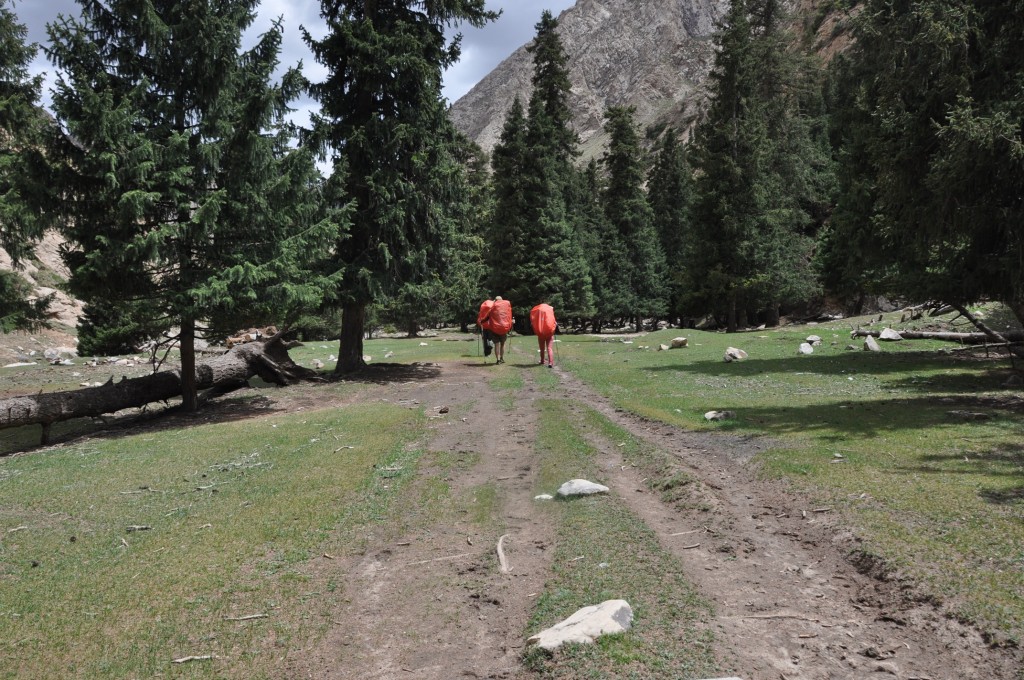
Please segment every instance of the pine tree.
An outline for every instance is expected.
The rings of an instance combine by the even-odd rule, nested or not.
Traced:
[[[31,245],[48,225],[45,207],[50,192],[38,192],[44,184],[31,181],[44,165],[42,154],[50,127],[38,105],[42,76],[29,77],[28,68],[37,51],[37,46],[25,44],[27,29],[18,22],[7,0],[0,0],[0,245],[11,257],[16,266],[29,254]],[[51,296],[29,301],[31,288],[26,280],[14,271],[0,273],[0,332],[33,328],[45,322]]]
[[[631,107],[611,107],[606,112],[606,131],[609,137],[609,146],[602,159],[608,178],[603,197],[604,210],[622,248],[623,259],[607,271],[606,275],[621,282],[626,306],[618,311],[618,315],[635,320],[637,331],[642,331],[642,318],[663,316],[666,310],[666,269],[664,252],[655,229],[653,213],[644,192],[643,153],[634,120],[636,110]]]
[[[752,194],[748,163],[756,156],[756,135],[750,128],[748,105],[753,99],[754,89],[750,23],[745,0],[734,0],[715,37],[718,48],[713,69],[709,76],[711,99],[706,116],[696,128],[693,159],[698,173],[693,223],[694,234],[688,245],[684,269],[687,310],[698,317],[708,312],[726,316],[728,330],[737,329],[737,308],[741,304],[742,282],[750,263],[749,241],[753,230],[752,217],[755,211],[755,198]]]
[[[693,159],[698,175],[693,224],[695,232],[688,249],[684,273],[688,307],[697,314],[709,310],[724,317],[730,333],[746,322],[750,313],[764,312],[769,323],[777,321],[781,302],[808,299],[816,292],[810,265],[815,222],[808,210],[825,200],[817,194],[828,185],[821,135],[817,144],[806,121],[804,71],[799,60],[788,53],[781,4],[775,0],[737,0],[731,7],[716,38],[720,47],[711,76],[712,99],[706,119],[697,127]]]
[[[318,199],[321,188],[311,154],[291,147],[294,131],[284,121],[288,103],[299,93],[303,81],[296,69],[289,70],[278,84],[270,84],[280,47],[282,28],[278,22],[249,51],[240,52],[241,34],[254,21],[256,0],[178,2],[174,0],[81,0],[82,18],[77,20],[61,16],[50,28],[49,56],[62,71],[53,101],[55,114],[67,135],[63,148],[53,150],[58,182],[67,195],[62,203],[67,237],[77,247],[68,254],[72,291],[92,306],[98,321],[110,316],[150,335],[178,326],[184,409],[195,410],[195,338],[200,326],[210,324],[212,333],[221,336],[242,320],[285,323],[321,300],[330,279],[316,267],[339,227],[335,216],[322,212]]]
[[[603,207],[603,196],[606,177],[601,173],[597,159],[591,159],[583,170],[574,174],[569,203],[572,207],[574,227],[590,276],[594,302],[594,314],[589,320],[595,333],[599,332],[607,320],[615,316],[617,311],[626,307],[625,301],[627,294],[623,280],[615,275],[614,267],[625,258],[624,249],[618,237],[617,231],[609,221]]]
[[[687,162],[684,147],[679,143],[676,131],[670,127],[662,133],[654,163],[648,175],[648,200],[652,210],[655,228],[665,255],[668,274],[668,313],[677,319],[681,316],[682,279],[680,270],[684,262],[686,245],[689,240],[690,206],[692,201],[693,185],[692,173]]]
[[[529,231],[528,216],[530,208],[525,191],[527,181],[526,172],[530,153],[526,143],[527,122],[521,102],[517,97],[508,111],[499,140],[492,153],[494,210],[486,233],[487,241],[485,260],[488,269],[487,282],[491,291],[489,297],[499,294],[513,301],[512,292],[524,289],[527,281],[512,277],[519,271],[511,266],[511,259],[525,253],[525,236]]]
[[[468,331],[471,324],[475,323],[480,301],[487,297],[485,249],[486,245],[486,231],[492,219],[494,204],[489,167],[490,160],[487,154],[476,144],[465,138],[461,138],[456,154],[464,175],[462,194],[453,217],[455,221],[455,234],[450,253],[442,300],[450,318],[457,319],[463,331]]]
[[[528,49],[534,56],[533,89],[524,122],[521,107],[513,107],[506,120],[501,143],[494,153],[496,208],[491,232],[498,239],[491,244],[490,268],[493,292],[512,300],[513,304],[527,307],[545,301],[558,309],[561,318],[586,317],[593,313],[593,296],[587,264],[568,209],[567,201],[571,195],[572,161],[576,153],[577,137],[572,130],[568,102],[569,82],[564,49],[557,33],[557,21],[546,10],[537,26],[536,38]],[[529,330],[526,314],[517,316],[517,327],[522,333]]]
[[[464,21],[478,27],[497,16],[484,9],[484,0],[439,0],[431,2],[388,0],[323,0],[321,13],[329,32],[319,41],[304,33],[315,59],[328,70],[324,81],[311,86],[310,91],[323,107],[313,126],[317,145],[331,153],[336,173],[343,173],[344,196],[354,204],[351,230],[335,245],[336,259],[344,275],[338,291],[343,312],[337,373],[352,372],[364,366],[362,347],[366,306],[414,286],[427,285],[441,276],[452,237],[450,214],[457,199],[459,169],[453,159],[455,138],[441,91],[442,71],[459,59],[459,38],[447,42],[445,28]]]
[[[1020,47],[1024,34],[1019,2],[954,3],[931,0],[923,2],[879,2],[868,0],[855,25],[856,42],[851,53],[853,82],[860,85],[852,99],[861,137],[844,147],[842,174],[845,182],[839,204],[850,207],[850,217],[865,216],[878,248],[864,253],[873,269],[887,277],[879,282],[888,289],[918,300],[933,299],[963,306],[986,297],[1003,301],[1024,321],[1024,237],[1019,227],[1024,213],[1019,190],[1024,184],[1024,99],[1019,95],[1024,63]]]

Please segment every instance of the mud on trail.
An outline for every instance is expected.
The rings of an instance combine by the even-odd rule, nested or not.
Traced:
[[[443,482],[451,499],[480,500],[475,496],[494,490],[493,511],[498,520],[480,524],[457,504],[436,509],[401,529],[366,536],[363,554],[322,562],[345,587],[328,635],[313,649],[290,654],[287,677],[439,680],[457,678],[527,678],[533,675],[521,666],[526,624],[551,567],[555,526],[536,495],[534,443],[539,415],[536,399],[563,399],[578,409],[592,408],[666,454],[693,479],[698,509],[680,510],[665,503],[647,487],[640,471],[623,461],[614,441],[594,441],[603,483],[656,532],[664,548],[680,559],[691,582],[714,606],[713,628],[721,674],[757,680],[1020,678],[1020,651],[990,648],[976,631],[950,620],[931,604],[919,602],[899,582],[886,580],[869,563],[853,564],[856,540],[827,512],[780,484],[757,478],[755,455],[765,444],[729,436],[688,432],[618,411],[571,375],[556,368],[558,387],[541,389],[531,380],[533,366],[489,365],[469,360],[442,364],[433,379],[371,386],[367,398],[423,408],[431,418],[425,464],[413,486]],[[525,385],[510,395],[493,390],[487,382],[498,373],[521,372]],[[502,574],[495,545],[500,537],[511,572]],[[451,465],[431,464],[445,456]]]

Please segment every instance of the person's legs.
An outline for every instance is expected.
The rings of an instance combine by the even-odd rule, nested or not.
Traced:
[[[545,342],[547,350],[548,366],[553,368],[553,338],[549,337]]]
[[[538,340],[540,355],[540,359],[539,363],[542,364],[544,363],[545,351],[545,343],[544,339],[538,336]]]
[[[506,338],[508,336],[499,336],[496,346],[496,363],[504,363],[504,353]]]

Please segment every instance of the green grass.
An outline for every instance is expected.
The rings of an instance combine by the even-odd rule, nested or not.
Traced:
[[[321,554],[348,555],[369,545],[373,535],[457,515],[496,535],[500,488],[487,483],[453,494],[444,471],[475,464],[470,453],[421,451],[408,445],[423,435],[424,415],[418,410],[376,404],[321,411],[129,434],[111,432],[59,448],[11,456],[38,439],[38,427],[0,432],[0,491],[0,677],[129,677],[281,677],[283,656],[322,635],[340,586],[311,565]],[[1009,362],[981,358],[946,343],[916,341],[884,345],[882,354],[848,350],[849,323],[727,334],[672,330],[648,334],[627,343],[561,335],[555,362],[578,375],[623,409],[686,428],[765,437],[773,445],[757,457],[766,475],[787,478],[821,504],[829,504],[864,540],[863,547],[930,596],[992,633],[994,641],[1024,639],[1024,431],[1019,392],[1003,387]],[[634,631],[550,657],[532,651],[527,659],[549,677],[584,677],[575,662],[602,677],[671,677],[679,669],[702,669],[710,676],[702,618],[706,609],[647,529],[609,496],[550,504],[562,524],[552,579],[545,589],[529,632],[554,623],[597,598],[625,597],[637,615]],[[595,441],[618,447],[667,501],[688,509],[690,480],[661,455],[593,412],[550,399],[543,406],[538,491],[551,492],[570,477],[594,477]],[[365,344],[372,363],[483,362],[472,335],[449,341],[433,338],[371,340]],[[533,368],[535,342],[518,336],[511,341],[508,365],[486,367],[486,378],[509,407],[528,381],[553,396],[559,372]],[[45,390],[77,385],[76,366],[0,370],[0,381],[28,370]],[[298,364],[327,361],[337,342],[310,342],[291,352]],[[103,425],[77,420],[54,426],[54,434],[96,432]],[[810,356],[797,356],[795,347],[812,332],[826,341]],[[214,653],[222,659],[171,667],[171,658]],[[750,352],[748,361],[726,364],[721,357],[730,344]],[[710,424],[702,415],[712,409],[734,410],[737,418]],[[687,349],[655,351],[677,334],[691,339]],[[326,385],[324,390],[358,391],[358,382]],[[268,618],[241,622],[224,619],[258,613]]]
[[[625,599],[634,611],[633,628],[625,634],[601,637],[592,645],[569,645],[552,654],[532,647],[525,654],[526,664],[544,678],[634,678],[709,677],[715,670],[710,648],[712,637],[705,625],[710,616],[710,605],[696,594],[686,580],[680,562],[661,548],[653,531],[611,494],[556,501],[550,506],[558,524],[552,574],[539,598],[527,632],[531,635],[566,618],[579,609],[611,599]],[[541,400],[541,420],[537,443],[540,459],[539,490],[550,492],[568,479],[583,477],[599,482],[593,460],[595,450],[585,433],[594,431],[596,414],[590,413],[584,423],[561,400]],[[603,433],[623,434],[607,423],[597,425]]]
[[[647,334],[628,344],[562,336],[561,363],[625,410],[686,428],[767,437],[774,446],[760,457],[766,475],[785,477],[840,512],[894,572],[910,578],[925,595],[947,602],[954,611],[990,631],[996,639],[1022,640],[1024,629],[1024,437],[1019,391],[1003,387],[1010,362],[981,359],[982,349],[973,352],[935,341],[883,343],[883,353],[847,350],[850,327],[836,324],[730,334],[672,330]],[[825,340],[811,356],[797,356],[796,347],[811,333]],[[702,415],[709,410],[735,410],[735,419],[707,423]],[[679,335],[687,336],[690,347],[656,352],[657,346]],[[727,363],[722,359],[727,345],[748,351],[746,361]]]
[[[141,677],[168,673],[173,658],[214,653],[223,659],[176,667],[175,677],[278,677],[275,668],[285,649],[302,647],[325,630],[332,601],[320,595],[334,588],[309,563],[322,554],[358,549],[360,527],[387,517],[401,490],[414,475],[419,452],[406,446],[422,429],[422,413],[377,404],[144,434],[101,440],[0,460],[0,636],[3,642],[0,677],[49,677],[57,671],[67,677]],[[267,617],[242,623],[226,619],[255,613]]]

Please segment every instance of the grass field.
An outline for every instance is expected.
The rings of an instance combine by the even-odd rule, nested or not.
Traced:
[[[868,549],[896,571],[913,579],[932,597],[948,603],[966,619],[981,622],[1000,638],[1019,642],[1024,631],[1024,409],[1020,388],[1005,387],[1011,362],[984,358],[985,352],[932,341],[884,343],[882,353],[849,350],[849,326],[825,325],[731,335],[698,332],[662,331],[634,339],[631,343],[565,338],[559,345],[560,362],[626,410],[690,429],[720,430],[769,437],[775,445],[763,455],[764,474],[787,478],[843,512],[847,521],[865,538]],[[824,343],[810,356],[797,355],[797,347],[811,333],[821,336]],[[722,360],[727,346],[742,348],[750,355],[746,361],[728,363]],[[689,347],[659,352],[656,348],[679,334],[688,337]],[[703,415],[710,410],[731,410],[736,418],[709,423]]]
[[[311,557],[332,550],[357,549],[361,527],[395,521],[409,502],[401,493],[415,472],[426,418],[423,410],[376,404],[373,409],[354,400],[352,406],[87,439],[18,456],[36,435],[15,430],[0,434],[0,632],[0,678],[49,677],[56,668],[66,677],[148,677],[167,672],[169,660],[202,651],[235,658],[239,678],[273,677],[274,658],[293,643],[321,636],[329,613],[323,594],[337,587],[305,569]],[[848,350],[848,323],[733,334],[663,331],[632,338],[559,336],[557,362],[609,397],[618,407],[681,427],[767,437],[774,444],[761,457],[764,474],[787,479],[831,506],[865,539],[864,548],[1000,640],[1021,641],[1024,630],[1024,421],[1020,389],[1004,387],[1010,362],[947,344],[920,341],[885,344],[881,353]],[[644,557],[641,573],[617,570],[614,552],[600,561],[613,566],[583,574],[584,565],[556,572],[537,605],[530,633],[606,592],[628,592],[636,601],[638,634],[577,652],[595,663],[656,674],[663,663],[697,671],[708,666],[701,626],[707,605],[688,589],[674,564],[626,511],[606,498],[556,506],[563,558],[599,534]],[[571,470],[585,469],[591,452],[583,432],[626,440],[599,416],[574,414],[555,398],[544,401],[537,450],[546,487]],[[365,344],[372,362],[482,361],[473,338],[373,339]],[[337,343],[309,343],[292,354],[304,366],[337,352]],[[491,386],[510,401],[523,382],[508,365]],[[513,337],[509,364],[533,362],[533,339]],[[664,659],[655,651],[674,635],[688,639],[686,658]],[[572,678],[571,671],[538,655],[526,659],[542,674]],[[649,574],[666,575],[664,597],[654,602],[642,594]],[[797,345],[813,332],[825,340],[811,356],[798,356]],[[482,491],[472,511],[480,524],[495,510]],[[730,344],[750,353],[746,361],[725,363],[722,355]],[[734,419],[711,423],[702,415],[711,409],[735,411]],[[200,665],[177,670],[175,677],[214,677]],[[677,334],[689,337],[688,348],[656,351]],[[335,383],[321,388],[357,395],[359,384]],[[540,388],[557,383],[557,375],[534,372]],[[94,424],[67,424],[68,431],[88,431]]]

